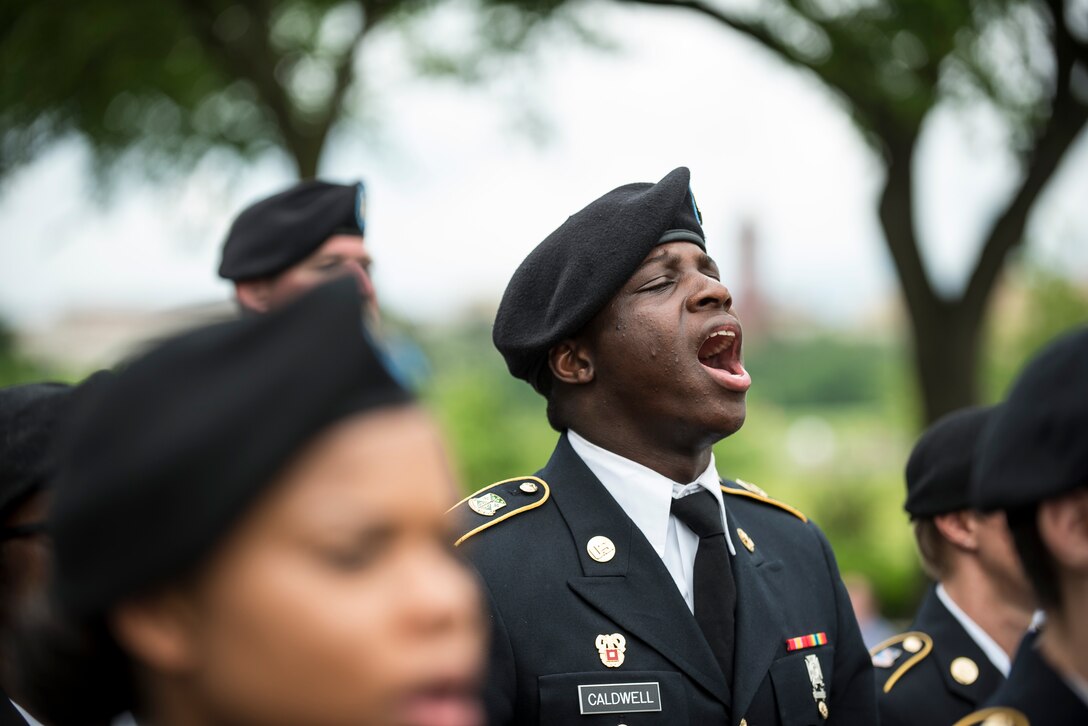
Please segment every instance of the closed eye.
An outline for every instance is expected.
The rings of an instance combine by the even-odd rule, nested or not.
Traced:
[[[648,282],[639,288],[637,292],[650,292],[665,289],[675,284],[675,281],[669,278],[656,278]]]

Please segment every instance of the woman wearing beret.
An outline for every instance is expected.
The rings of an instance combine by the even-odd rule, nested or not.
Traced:
[[[443,514],[454,488],[435,428],[390,376],[363,336],[358,297],[349,281],[320,288],[277,314],[212,327],[171,340],[132,365],[81,405],[62,460],[51,517],[56,556],[54,597],[28,620],[18,652],[25,681],[19,686],[34,714],[49,724],[106,723],[127,710],[141,724],[372,724],[376,726],[479,726],[482,717],[478,694],[484,631],[475,583],[451,550]]]

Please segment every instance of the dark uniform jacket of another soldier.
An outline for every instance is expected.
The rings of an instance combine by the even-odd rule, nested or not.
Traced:
[[[767,498],[754,487],[723,482],[728,526],[741,542],[732,561],[737,592],[734,683],[728,684],[695,619],[658,553],[562,436],[547,466],[534,477],[503,481],[476,494],[454,508],[461,527],[460,548],[483,576],[493,627],[491,665],[485,697],[490,726],[573,725],[764,726],[869,725],[877,723],[872,668],[829,545],[820,530],[798,512]],[[589,554],[590,539],[604,536],[610,541],[612,552]],[[497,494],[507,505],[489,516],[473,510],[487,508],[489,494]]]
[[[1037,635],[1033,633],[1024,639],[1013,662],[1008,679],[987,702],[986,707],[957,722],[956,726],[971,726],[993,723],[1011,726],[1085,726],[1088,722],[1088,704],[1077,695],[1043,658],[1036,647]]]
[[[1006,679],[939,598],[933,587],[924,600],[909,631],[875,647],[873,653],[882,726],[923,726],[951,724],[981,706]]]

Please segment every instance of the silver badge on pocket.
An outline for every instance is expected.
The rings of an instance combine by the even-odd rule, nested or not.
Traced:
[[[829,715],[829,710],[826,702],[827,696],[824,677],[819,659],[816,654],[808,654],[804,659],[812,688],[812,695],[822,718],[827,719]]]

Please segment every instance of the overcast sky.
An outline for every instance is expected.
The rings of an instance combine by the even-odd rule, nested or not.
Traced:
[[[384,305],[418,320],[441,321],[472,304],[495,305],[513,270],[530,249],[569,215],[614,186],[633,181],[654,181],[676,166],[689,165],[713,255],[719,259],[727,285],[736,266],[736,239],[743,220],[755,225],[760,242],[762,283],[777,299],[833,323],[855,321],[894,292],[894,275],[880,239],[874,203],[881,179],[880,168],[836,102],[818,84],[708,21],[683,12],[599,6],[586,16],[621,47],[606,53],[557,38],[530,68],[519,62],[485,85],[469,88],[452,81],[414,80],[391,37],[371,44],[364,58],[377,128],[342,135],[328,148],[321,175],[342,182],[362,177],[368,185],[368,241],[377,260],[376,280]],[[184,179],[156,185],[127,173],[106,205],[96,201],[80,143],[61,144],[7,182],[0,196],[0,316],[23,326],[39,325],[73,307],[122,306],[162,307],[228,298],[230,288],[214,276],[221,243],[232,216],[247,204],[292,182],[289,164],[274,155],[234,173],[212,160]],[[964,115],[937,113],[920,149],[918,181],[927,264],[942,289],[956,290],[978,248],[980,234],[1015,182],[1015,167],[1004,152],[999,128],[984,114]],[[1082,137],[1039,205],[1028,229],[1033,257],[1080,280],[1088,280],[1088,140]],[[544,143],[536,125],[530,119],[545,122]]]

